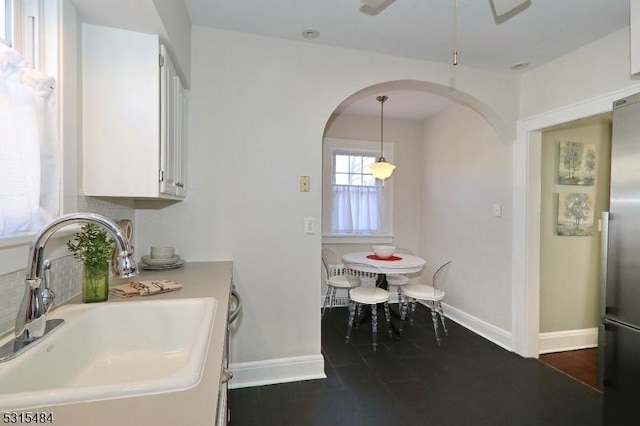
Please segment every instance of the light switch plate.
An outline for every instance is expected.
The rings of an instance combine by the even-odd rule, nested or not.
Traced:
[[[304,218],[304,233],[308,235],[311,234],[315,234],[315,221],[313,217],[306,217],[308,218]]]
[[[300,176],[300,192],[310,192],[310,176],[305,176]]]

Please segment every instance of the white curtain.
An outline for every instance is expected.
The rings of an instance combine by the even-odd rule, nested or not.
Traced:
[[[383,233],[384,220],[383,215],[385,210],[384,206],[383,187],[371,186],[333,185],[333,189],[332,218],[331,222],[332,228],[332,233],[371,234]]]
[[[26,67],[28,62],[20,53],[0,42],[0,237],[21,232],[37,231],[58,213],[60,184],[59,161],[55,97],[51,96],[55,80],[50,76]]]

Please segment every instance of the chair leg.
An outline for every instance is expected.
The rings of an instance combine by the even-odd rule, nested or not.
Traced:
[[[348,326],[346,338],[346,343],[348,343],[350,339],[351,333],[352,328],[355,316],[356,308],[355,302],[351,301],[349,303],[349,313]]]
[[[325,297],[324,302],[322,307],[321,318],[325,317],[324,316],[327,305],[331,306],[332,302],[333,296],[334,287],[330,286],[327,286],[326,294]]]
[[[407,316],[408,306],[409,301],[408,298],[405,298],[402,303],[401,305],[401,309],[400,313],[401,317],[399,332],[402,333],[405,321]]]
[[[329,310],[331,311],[333,307],[335,304],[336,295],[337,291],[337,288],[333,287],[332,288],[332,289],[329,302]]]
[[[430,302],[430,306],[431,310],[432,320],[437,341],[438,345],[441,345],[441,339],[439,335],[438,316],[438,314],[435,306],[435,302]]]
[[[448,335],[448,330],[445,322],[445,318],[440,300],[436,304],[437,311],[440,317],[440,320],[442,324],[445,335],[449,336]]]
[[[377,330],[378,326],[377,319],[377,307],[376,305],[372,305],[372,309],[371,313],[372,317],[372,334],[373,346],[373,350],[376,351],[377,347]]]
[[[392,332],[390,314],[388,302],[384,302],[384,309],[387,325],[388,333],[390,338],[392,338],[393,337]]]
[[[411,302],[410,320],[410,324],[412,327],[413,323],[413,319],[416,307],[416,299],[412,299]]]
[[[355,305],[357,306],[356,310],[357,310],[356,316],[356,320],[355,324],[357,330],[358,329],[360,324],[361,313],[362,309],[362,305],[360,304]]]

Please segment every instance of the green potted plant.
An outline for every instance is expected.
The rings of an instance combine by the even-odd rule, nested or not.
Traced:
[[[67,248],[72,254],[74,258],[84,264],[83,289],[83,302],[98,302],[107,300],[109,288],[109,263],[113,253],[114,247],[114,240],[107,235],[107,231],[98,225],[93,223],[88,223],[81,227],[82,231],[76,234],[74,240],[67,242]]]

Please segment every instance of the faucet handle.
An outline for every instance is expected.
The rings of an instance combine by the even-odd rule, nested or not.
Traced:
[[[44,276],[44,283],[43,287],[41,291],[42,302],[44,307],[46,313],[53,304],[55,297],[55,293],[51,290],[50,286],[51,282],[51,263],[49,260],[45,260],[43,264]]]
[[[138,268],[136,263],[133,257],[133,252],[122,251],[118,256],[117,269],[121,278],[125,278],[135,276],[138,272]]]

